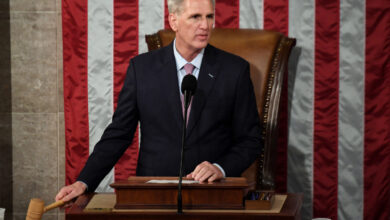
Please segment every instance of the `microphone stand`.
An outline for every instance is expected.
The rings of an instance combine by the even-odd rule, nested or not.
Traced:
[[[183,96],[184,94],[184,117],[183,128],[182,137],[181,156],[180,164],[179,177],[178,189],[177,206],[177,212],[178,214],[182,214],[183,213],[182,208],[182,186],[183,168],[184,148],[185,145],[187,121],[187,115],[189,103],[190,102],[189,100],[187,101],[188,98],[191,99],[191,95],[190,94],[189,95],[187,90],[185,90]]]

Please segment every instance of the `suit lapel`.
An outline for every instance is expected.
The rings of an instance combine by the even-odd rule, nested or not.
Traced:
[[[188,124],[187,128],[187,132],[186,136],[188,137],[198,122],[203,109],[213,87],[218,75],[219,66],[216,61],[216,51],[212,46],[208,45],[205,50],[199,74],[198,81],[197,89],[192,102],[191,106],[191,110]]]
[[[162,92],[166,93],[168,101],[167,105],[168,104],[171,108],[171,112],[173,112],[174,120],[177,124],[178,128],[182,128],[183,119],[182,112],[182,107],[179,90],[177,74],[177,70],[176,63],[173,52],[173,42],[168,47],[164,48],[164,58],[162,70],[162,74],[160,80],[161,80]],[[169,123],[174,123],[172,122],[166,122]],[[161,117],[166,117],[165,115]]]

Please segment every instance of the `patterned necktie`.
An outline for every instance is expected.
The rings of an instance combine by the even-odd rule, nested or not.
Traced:
[[[183,66],[185,67],[183,67],[186,73],[186,75],[191,74],[192,74],[193,70],[194,70],[195,66],[190,63],[188,63]],[[184,118],[185,109],[184,108],[184,97],[182,93],[181,95],[182,107],[182,112]],[[188,124],[188,121],[190,113],[192,101],[192,98],[191,101],[188,107],[187,116],[187,120],[186,124]]]

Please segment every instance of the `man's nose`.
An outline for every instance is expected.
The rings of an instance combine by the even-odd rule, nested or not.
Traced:
[[[206,18],[202,18],[200,24],[200,28],[203,29],[209,29],[208,19]]]

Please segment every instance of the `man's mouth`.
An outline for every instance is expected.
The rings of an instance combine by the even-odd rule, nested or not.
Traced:
[[[208,38],[208,34],[199,34],[197,35],[196,35],[198,39],[202,40],[206,40]]]

